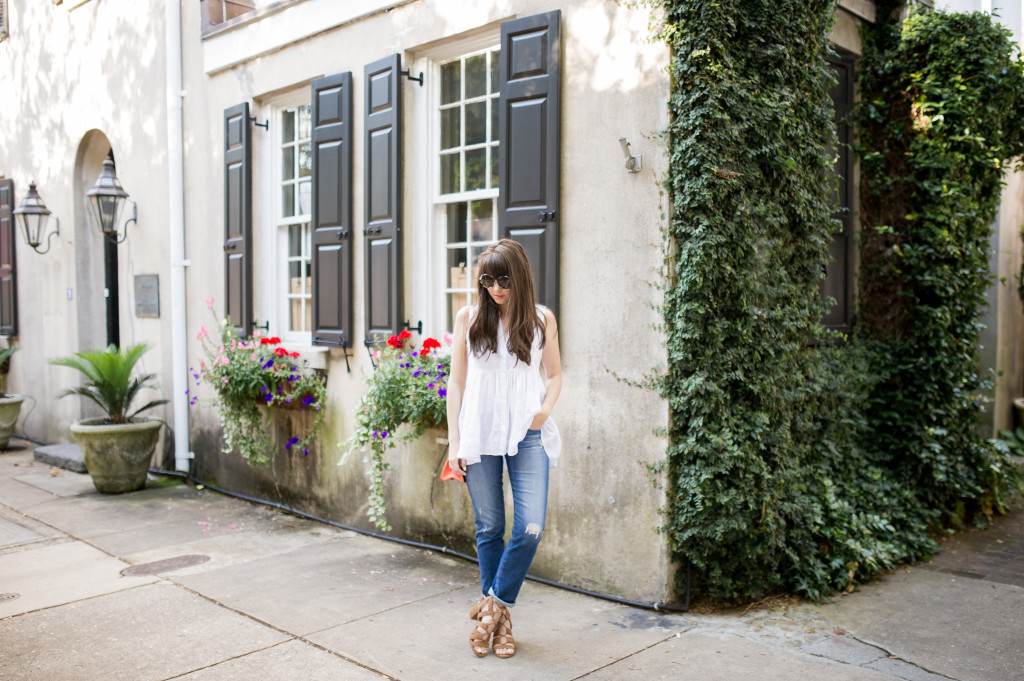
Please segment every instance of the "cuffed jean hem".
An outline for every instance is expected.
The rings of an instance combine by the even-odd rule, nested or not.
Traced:
[[[499,598],[494,592],[493,588],[491,588],[486,595],[491,597],[500,604],[504,607],[511,609],[515,607],[515,603],[507,603]]]

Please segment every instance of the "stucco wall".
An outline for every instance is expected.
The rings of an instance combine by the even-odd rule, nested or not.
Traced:
[[[563,40],[560,336],[565,388],[552,416],[561,428],[566,451],[550,482],[549,519],[534,571],[544,576],[643,599],[660,600],[667,595],[672,576],[659,515],[663,494],[649,479],[643,464],[661,460],[666,442],[653,433],[666,424],[666,407],[658,396],[618,381],[612,371],[634,380],[664,362],[656,305],[662,217],[659,183],[666,164],[658,134],[667,126],[667,50],[650,41],[649,16],[641,10],[602,0],[578,2],[397,3],[390,11],[371,14],[224,69],[224,41],[253,45],[231,33],[263,35],[260,21],[209,38],[200,47],[198,6],[184,5],[185,87],[186,208],[189,291],[194,298],[223,292],[221,119],[225,108],[248,100],[260,122],[277,95],[319,76],[351,69],[354,82],[354,220],[357,230],[363,224],[363,65],[398,51],[415,74],[423,57],[445,41],[495,27],[503,20],[561,8]],[[343,466],[336,466],[352,429],[354,407],[371,366],[362,343],[352,351],[350,375],[338,349],[327,358],[330,411],[322,445],[305,460],[285,462],[279,454],[270,471],[255,472],[216,451],[218,425],[210,408],[193,408],[196,467],[222,484],[275,495],[281,486],[305,490],[302,499],[307,508],[364,527],[367,483],[361,453],[355,452]],[[389,453],[389,517],[395,533],[472,550],[472,511],[463,485],[433,482],[443,450],[432,435]],[[413,145],[422,107],[420,86],[405,81],[405,217],[403,226],[405,319],[429,318],[420,289],[431,284],[416,250],[417,231],[425,229],[413,207],[424,198]],[[264,152],[254,144],[254,254],[266,247],[258,216],[268,208],[259,174]],[[355,337],[364,335],[362,243],[356,239],[354,257]],[[628,175],[617,139],[625,135],[643,160],[643,173]],[[210,323],[204,305],[189,306],[189,328]],[[258,306],[265,296],[257,273],[255,317],[265,319]],[[264,19],[290,29],[288,11]],[[439,337],[446,329],[427,327],[424,334]]]
[[[138,205],[138,224],[131,227],[128,240],[118,247],[121,344],[146,341],[154,347],[142,360],[142,369],[159,374],[165,388],[170,387],[169,321],[167,299],[163,299],[160,319],[135,317],[132,289],[134,274],[157,274],[165,287],[169,271],[166,217],[167,198],[165,120],[163,7],[157,4],[123,0],[88,2],[71,11],[47,1],[8,0],[9,37],[0,44],[0,174],[15,181],[16,201],[20,203],[33,180],[51,213],[50,229],[59,218],[60,234],[46,255],[36,254],[17,236],[19,332],[6,342],[22,347],[12,360],[8,390],[29,395],[36,403],[25,403],[15,431],[46,442],[70,442],[69,424],[89,411],[78,399],[56,400],[59,391],[80,381],[71,369],[47,366],[47,359],[106,344],[102,236],[86,215],[85,193],[95,180],[109,144],[114,149],[121,183]],[[168,419],[170,408],[152,412]]]

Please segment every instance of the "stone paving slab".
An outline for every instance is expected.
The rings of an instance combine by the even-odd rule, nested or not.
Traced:
[[[90,495],[99,496],[91,479],[87,474],[81,474],[41,465],[37,465],[33,467],[26,465],[27,471],[17,476],[11,476],[14,480],[33,486],[56,497],[62,498],[69,497],[84,498]]]
[[[44,503],[58,498],[52,493],[10,477],[0,477],[0,504],[2,504],[21,511],[25,511],[38,504]]]
[[[126,590],[0,621],[0,637],[5,643],[0,649],[0,678],[22,681],[156,681],[168,679],[277,644],[289,638],[283,634],[172,585],[164,583]]]
[[[0,601],[0,618],[7,617],[154,582],[155,577],[122,577],[119,572],[128,565],[80,542],[69,542],[36,547],[30,546],[20,551],[4,554],[0,559],[0,592],[20,594],[16,600]]]
[[[694,630],[645,649],[585,676],[579,681],[652,681],[664,679],[674,681],[792,681],[796,679],[813,679],[823,681],[893,681],[890,677],[876,671],[793,654],[786,650],[753,642],[735,635]]]
[[[425,599],[356,620],[306,637],[311,641],[403,681],[426,679],[486,679],[490,681],[570,681],[691,628],[693,621],[683,617],[659,615],[528,582],[523,587],[512,614],[517,650],[515,657],[503,661],[492,654],[476,659],[468,643],[473,624],[467,613],[480,597],[477,585]]]
[[[83,454],[78,444],[54,444],[34,448],[33,460],[46,465],[53,466],[77,473],[87,473]]]
[[[804,653],[830,659],[834,661],[855,665],[864,665],[888,657],[888,653],[881,649],[851,638],[838,636],[834,636],[813,644],[803,649]]]
[[[906,681],[950,681],[949,677],[935,674],[916,666],[901,660],[886,657],[875,661],[864,666]]]
[[[360,536],[310,546],[232,566],[173,576],[174,581],[228,606],[240,610],[293,634],[304,635],[452,590],[463,589],[476,581],[475,572],[449,558]]]
[[[302,641],[292,640],[263,650],[225,661],[175,679],[177,681],[337,681],[379,681],[383,678],[376,673]]]
[[[856,593],[837,599],[821,608],[826,617],[853,637],[875,645],[900,659],[936,674],[971,681],[1024,681],[1024,647],[1021,643],[1024,627],[1024,589],[1015,586],[965,579],[931,570],[906,568],[875,580]]]

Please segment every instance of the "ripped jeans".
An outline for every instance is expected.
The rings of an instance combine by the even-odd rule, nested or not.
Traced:
[[[482,456],[480,462],[467,466],[466,480],[475,516],[477,551],[480,568],[481,587],[484,595],[491,595],[507,606],[513,606],[535,554],[544,528],[548,490],[549,461],[542,444],[540,430],[529,430],[513,456]],[[503,464],[507,466],[513,499],[513,527],[508,546],[504,544],[505,524],[505,508],[503,492]]]

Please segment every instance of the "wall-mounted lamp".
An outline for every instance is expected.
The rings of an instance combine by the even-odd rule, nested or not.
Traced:
[[[127,199],[129,195],[122,187],[116,175],[112,150],[104,161],[101,172],[95,184],[87,193],[89,209],[94,221],[104,236],[116,243],[121,243],[126,239],[128,223],[137,222],[137,207],[133,200],[133,216],[124,222],[123,229],[120,225],[120,219]]]
[[[629,173],[637,173],[641,171],[642,167],[642,155],[632,155],[629,144],[625,137],[619,137],[619,142],[626,159],[625,167]]]
[[[46,240],[47,246],[45,250],[39,250],[48,219],[51,213],[46,207],[37,191],[35,183],[31,182],[27,194],[18,208],[12,211],[24,239],[29,246],[38,253],[45,254],[50,250],[50,242],[55,235],[59,235],[59,219],[55,218],[56,224],[53,232],[49,234]]]

